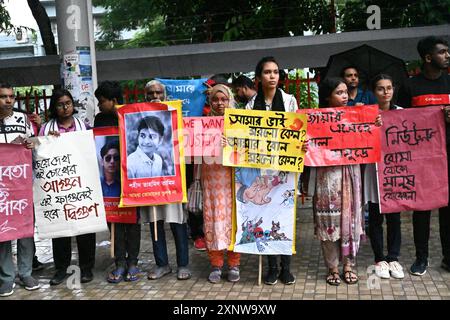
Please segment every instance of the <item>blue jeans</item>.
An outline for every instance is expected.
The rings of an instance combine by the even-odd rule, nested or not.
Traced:
[[[34,241],[33,237],[29,238],[17,239],[17,261],[19,277],[23,278],[24,277],[31,276],[32,270],[32,265],[34,254]],[[15,276],[15,270],[13,261],[12,248],[11,241],[7,241],[3,242],[0,242],[0,283],[14,282]]]
[[[188,241],[187,228],[186,223],[182,224],[174,223],[170,223],[170,227],[172,231],[174,237],[176,249],[176,253],[177,263],[178,267],[186,267],[189,263]],[[157,266],[162,267],[167,266],[169,263],[167,251],[167,247],[165,235],[164,224],[164,220],[158,220],[157,223],[157,231],[158,241],[154,241],[154,223],[150,223],[150,228],[154,254]]]

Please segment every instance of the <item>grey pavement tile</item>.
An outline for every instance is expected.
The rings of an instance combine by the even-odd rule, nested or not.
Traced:
[[[325,281],[327,270],[323,261],[319,240],[314,238],[311,208],[298,211],[297,226],[298,230],[297,253],[292,259],[291,270],[296,277],[296,283],[288,287],[279,282],[274,286],[258,285],[258,257],[243,254],[241,260],[241,280],[237,283],[228,283],[225,276],[219,284],[211,284],[207,280],[210,268],[207,253],[194,250],[192,241],[189,242],[191,279],[182,282],[176,279],[176,265],[175,246],[170,228],[166,225],[166,235],[168,243],[169,262],[174,272],[158,280],[153,281],[147,280],[147,272],[155,266],[153,251],[147,227],[143,229],[139,267],[142,271],[137,282],[129,283],[109,284],[106,280],[107,273],[113,268],[114,263],[109,254],[109,246],[98,246],[96,254],[96,266],[94,270],[95,280],[88,284],[82,284],[82,290],[73,291],[66,288],[65,283],[58,286],[50,286],[49,282],[54,272],[50,239],[36,243],[38,259],[46,264],[44,270],[34,274],[40,280],[42,287],[33,293],[16,286],[15,292],[12,296],[0,299],[7,300],[79,300],[83,299],[106,300],[170,300],[234,300],[238,299],[265,300],[391,300],[450,300],[450,273],[440,268],[441,248],[438,232],[432,232],[430,240],[430,258],[431,264],[426,275],[419,277],[408,274],[409,265],[414,261],[415,250],[412,236],[412,221],[410,213],[402,213],[402,250],[400,259],[405,271],[405,278],[401,280],[392,279],[380,281],[381,289],[369,289],[367,267],[373,264],[373,255],[369,241],[362,241],[356,267],[360,280],[357,285],[347,285],[343,280],[339,287],[328,286]],[[97,234],[97,244],[109,239],[109,232]],[[438,230],[438,217],[433,214],[431,220],[433,230]],[[77,263],[76,245],[74,241],[72,263]],[[263,258],[263,276],[267,271],[267,259]]]

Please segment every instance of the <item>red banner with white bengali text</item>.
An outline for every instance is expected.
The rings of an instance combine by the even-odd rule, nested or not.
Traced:
[[[364,106],[358,106],[314,109],[301,109],[296,112],[308,114],[308,127],[307,134],[309,142],[309,148],[306,154],[305,163],[306,166],[325,166],[373,163],[380,161],[380,128],[375,125],[375,120],[378,114],[378,105],[366,105]]]

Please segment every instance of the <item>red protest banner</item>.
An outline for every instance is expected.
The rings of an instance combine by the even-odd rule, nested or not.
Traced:
[[[300,109],[296,113],[307,113],[308,117],[308,125],[307,134],[309,142],[309,148],[306,156],[305,165],[310,166],[326,166],[356,164],[369,163],[374,163],[380,160],[380,141],[379,128],[375,126],[374,122],[378,114],[378,105],[368,105],[366,106],[358,106],[314,109]]]
[[[381,213],[388,213],[413,210],[423,211],[447,206],[449,197],[447,167],[446,136],[444,117],[441,107],[428,107],[400,110],[390,110],[382,113],[383,122],[382,131],[382,160],[378,165],[378,176]]]
[[[137,223],[137,213],[136,208],[133,207],[119,208],[119,204],[121,192],[120,169],[120,156],[119,135],[119,131],[118,127],[101,127],[93,129],[95,139],[96,151],[98,162],[102,189],[106,218],[107,222],[114,223]]]
[[[160,103],[138,103],[126,105],[118,109],[121,163],[121,170],[122,192],[119,207],[132,206],[143,206],[165,204],[186,201],[184,156],[181,142],[183,138],[182,131],[177,129],[182,128],[181,111],[181,100],[175,107]]]
[[[184,143],[185,157],[199,156],[206,157],[214,157],[221,161],[215,163],[221,163],[222,153],[221,138],[223,130],[224,118],[222,117],[184,117],[183,120],[184,128],[183,126]]]
[[[0,242],[32,237],[34,233],[33,200],[32,161],[32,155],[31,150],[25,148],[21,145],[9,144],[0,144]]]

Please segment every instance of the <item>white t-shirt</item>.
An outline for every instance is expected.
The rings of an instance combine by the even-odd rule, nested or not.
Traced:
[[[294,112],[298,109],[298,105],[296,99],[293,95],[285,93],[282,89],[277,89],[281,91],[283,103],[285,110],[285,112]],[[254,106],[254,103],[257,95],[254,95],[248,102],[245,107],[245,109],[249,110],[253,110]],[[267,111],[270,111],[270,107],[266,107]]]
[[[13,112],[13,114],[7,117],[0,121],[0,143],[9,143],[18,137],[27,138],[34,136],[34,132],[31,124],[26,114],[19,112]]]

